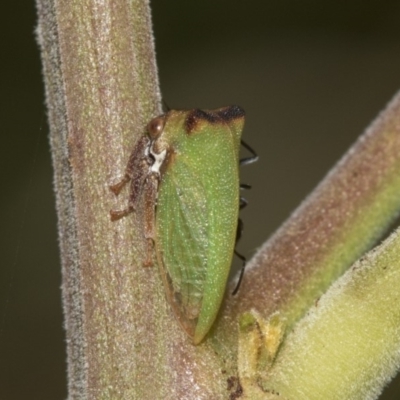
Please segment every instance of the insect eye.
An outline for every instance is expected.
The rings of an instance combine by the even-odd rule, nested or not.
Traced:
[[[155,139],[156,138],[162,133],[165,123],[165,118],[164,116],[160,116],[155,118],[150,121],[147,127],[147,130],[151,139]]]

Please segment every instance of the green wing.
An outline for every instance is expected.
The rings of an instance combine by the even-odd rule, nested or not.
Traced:
[[[157,248],[163,276],[171,302],[181,322],[187,331],[192,331],[196,325],[201,306],[207,265],[208,240],[207,223],[208,208],[204,185],[195,172],[184,162],[180,162],[175,165],[173,170],[167,172],[163,177],[157,203]]]
[[[239,205],[238,160],[237,149],[230,135],[230,131],[225,128],[222,132],[204,132],[188,137],[181,141],[162,179],[158,196],[156,217],[157,233],[156,244],[159,264],[169,300],[180,323],[190,336],[194,337],[195,342],[199,342],[213,323],[222,300],[231,263],[235,240]]]

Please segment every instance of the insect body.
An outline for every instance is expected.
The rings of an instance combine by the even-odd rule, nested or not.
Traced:
[[[216,317],[222,301],[234,251],[240,202],[239,189],[239,150],[244,120],[244,112],[238,105],[212,110],[170,111],[148,123],[148,135],[141,138],[133,150],[123,180],[110,188],[117,194],[127,182],[132,181],[128,208],[121,211],[111,211],[112,220],[116,220],[134,210],[139,201],[143,201],[145,205],[145,235],[148,241],[148,255],[146,263],[151,264],[152,247],[154,242],[158,261],[168,300],[180,324],[196,344],[202,340],[211,327]]]

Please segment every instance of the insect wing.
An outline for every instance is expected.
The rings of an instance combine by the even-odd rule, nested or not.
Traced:
[[[204,187],[186,163],[181,162],[174,165],[175,169],[166,173],[163,179],[158,197],[157,212],[157,251],[163,279],[167,289],[167,295],[180,323],[189,335],[193,337],[201,307],[205,282],[207,265],[208,238],[207,227],[208,222],[206,217],[208,213]]]
[[[238,146],[235,136],[227,124],[221,123],[210,129],[209,124],[203,124],[196,133],[186,136],[180,143],[162,179],[158,196],[156,219],[157,239],[156,244],[159,263],[169,299],[181,325],[196,343],[200,342],[211,326],[218,312],[223,296],[233,254],[238,217],[239,201],[238,166]]]

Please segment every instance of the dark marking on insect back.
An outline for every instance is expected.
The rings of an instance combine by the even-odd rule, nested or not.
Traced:
[[[189,112],[186,118],[185,123],[186,132],[189,134],[193,133],[197,126],[201,121],[205,121],[211,124],[224,123],[228,123],[235,119],[242,118],[245,116],[244,110],[238,106],[234,105],[214,110],[205,110],[195,109]]]
[[[213,124],[214,123],[218,122],[219,118],[217,114],[212,112],[202,110],[198,109],[193,109],[193,110],[189,112],[186,118],[185,125],[186,131],[188,134],[192,133],[195,129],[198,123],[202,120],[206,121]]]
[[[243,118],[245,117],[245,111],[240,107],[236,105],[232,105],[232,106],[225,107],[217,110],[217,113],[220,118],[225,122],[229,122],[236,119]]]

